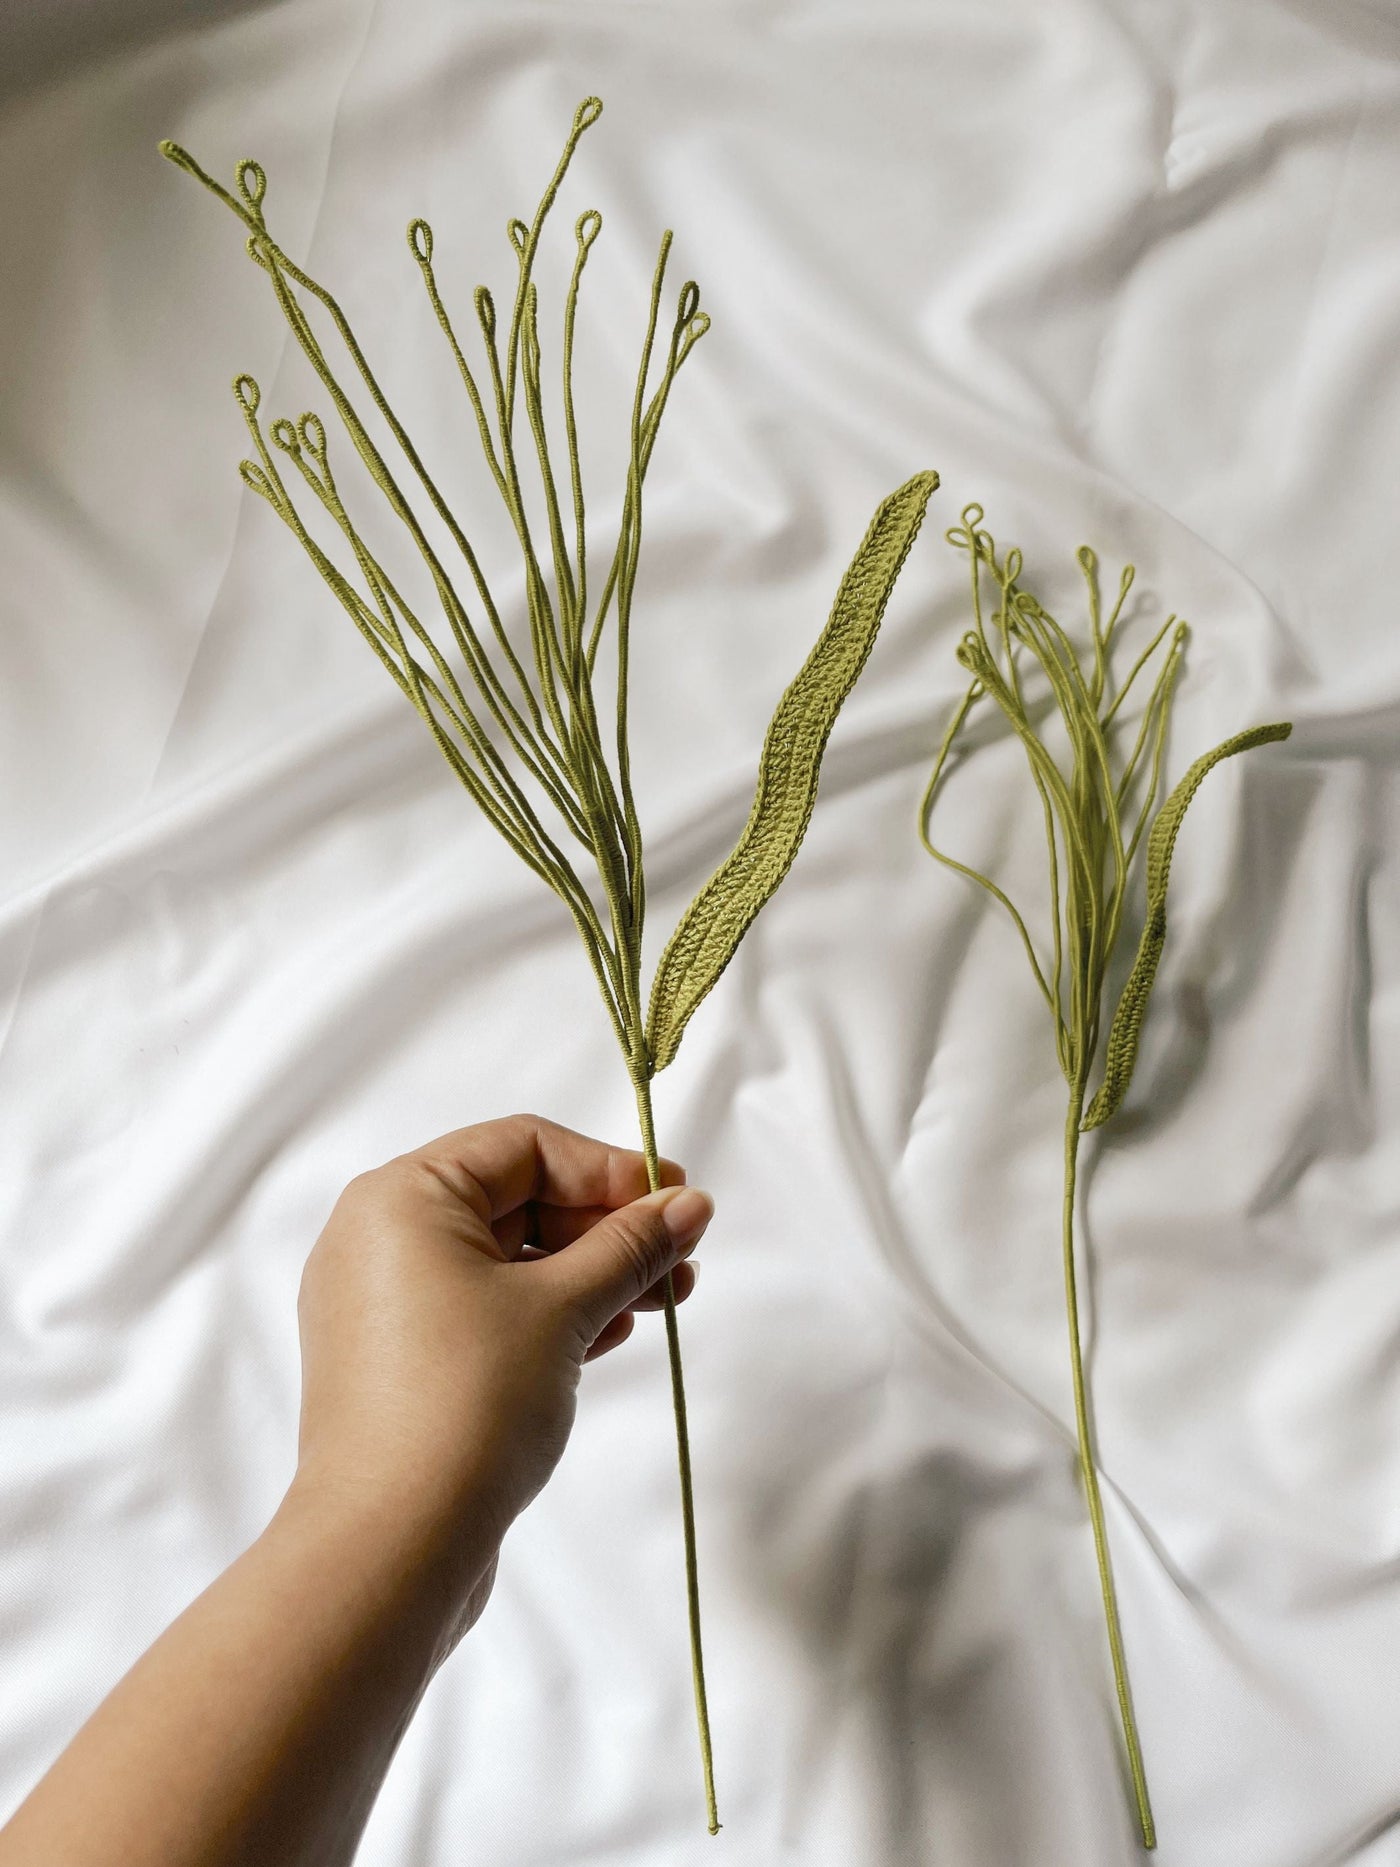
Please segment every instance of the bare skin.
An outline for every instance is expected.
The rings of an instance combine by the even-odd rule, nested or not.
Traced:
[[[340,1867],[351,1861],[388,1765],[429,1681],[486,1604],[504,1531],[547,1481],[568,1439],[582,1364],[625,1341],[638,1310],[659,1308],[668,1271],[680,1300],[694,1287],[693,1251],[713,1207],[672,1162],[663,1164],[663,1190],[648,1195],[643,1157],[524,1115],[456,1131],[354,1180],[341,1196],[304,1269],[299,1303],[303,1388],[297,1474],[267,1529],[172,1625],[112,1691],[0,1834],[0,1867]]]

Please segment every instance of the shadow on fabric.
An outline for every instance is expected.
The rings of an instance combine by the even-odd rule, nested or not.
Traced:
[[[277,4],[277,0],[69,0],[62,6],[18,6],[0,9],[0,105],[49,83],[68,78],[115,54],[136,51],[170,34],[218,24]]]

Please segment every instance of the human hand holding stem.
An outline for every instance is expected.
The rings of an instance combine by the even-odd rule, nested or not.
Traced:
[[[596,97],[580,104],[559,162],[532,219],[507,222],[518,274],[503,338],[493,295],[480,285],[473,297],[482,360],[473,368],[437,283],[432,228],[420,218],[409,223],[408,242],[467,398],[489,473],[514,529],[524,566],[529,653],[520,655],[465,528],[451,510],[384,391],[337,300],[279,247],[265,222],[266,175],[254,161],[239,162],[230,193],[174,142],[161,151],[218,197],[248,229],[248,253],[267,275],[284,318],[329,398],[359,461],[399,522],[449,638],[440,645],[403,577],[380,560],[351,514],[319,415],[277,418],[264,433],[259,385],[244,375],[234,385],[256,456],[240,463],[241,477],[281,518],[431,734],[454,774],[514,851],[564,903],[576,925],[633,1085],[651,1186],[659,1185],[650,1082],[674,1057],[690,1017],[722,973],[752,920],[788,872],[811,816],[827,736],[874,642],[889,597],[938,477],[917,473],[879,505],[812,653],[780,700],[765,740],[751,815],[734,849],[688,907],[662,955],[645,1005],[640,981],[647,901],[642,834],[633,789],[629,737],[631,627],[641,539],[644,482],[675,377],[710,324],[693,281],[684,285],[662,342],[661,303],[672,235],[662,236],[627,427],[627,465],[618,536],[595,598],[574,401],[576,315],[581,280],[602,220],[591,208],[575,221],[575,258],[563,309],[558,360],[562,416],[553,433],[545,403],[539,297],[533,273],[542,230],[580,138],[602,112]],[[702,1647],[692,1474],[674,1290],[667,1279],[664,1306],[681,1495],[689,1633],[708,1826],[718,1825]],[[353,396],[333,369],[308,307],[331,325],[360,382]],[[362,390],[394,440],[393,467],[356,405]],[[289,487],[294,476],[323,512],[318,528],[307,523]],[[414,501],[424,499],[452,545],[439,552]],[[459,557],[472,590],[464,597],[447,566]],[[590,865],[581,875],[565,849],[581,847]],[[561,427],[568,477],[556,473]],[[524,466],[533,457],[536,486],[529,492]]]
[[[946,537],[969,557],[974,624],[956,651],[972,679],[944,734],[919,810],[920,837],[931,856],[984,888],[1009,913],[1054,1023],[1057,1056],[1067,1084],[1061,1240],[1078,1466],[1090,1519],[1126,1761],[1143,1846],[1155,1848],[1156,1832],[1130,1686],[1101,1493],[1083,1359],[1074,1226],[1080,1138],[1115,1114],[1127,1091],[1166,930],[1166,895],[1172,855],[1184,813],[1208,771],[1224,758],[1289,735],[1286,722],[1257,727],[1236,735],[1195,762],[1155,816],[1171,703],[1189,631],[1169,615],[1112,693],[1111,656],[1134,578],[1133,566],[1125,568],[1112,610],[1102,613],[1096,555],[1085,546],[1077,555],[1089,598],[1090,648],[1085,659],[1056,620],[1021,583],[1022,555],[1013,548],[999,558],[979,505],[969,505]],[[1046,971],[1021,912],[992,878],[938,849],[929,838],[929,818],[959,735],[975,704],[990,696],[1025,750],[1047,837],[1052,958]],[[1108,1033],[1102,1082],[1092,1098],[1088,1091],[1098,1057],[1105,992],[1140,847],[1146,834],[1146,912],[1141,942]],[[1036,726],[1044,703],[1024,693],[1021,665],[1025,659],[1044,677],[1069,756],[1067,771]],[[1169,636],[1126,759],[1119,759],[1115,729],[1125,703]]]
[[[271,1520],[247,1550],[181,1614],[107,1696],[0,1833],[0,1867],[148,1867],[349,1867],[382,1781],[429,1682],[486,1605],[503,1536],[549,1479],[572,1429],[583,1366],[626,1341],[638,1311],[685,1299],[694,1287],[693,1251],[714,1207],[672,1161],[655,1162],[532,1116],[514,1116],[453,1131],[357,1176],[343,1191],[304,1266],[296,1308],[303,1374],[295,1476]]]

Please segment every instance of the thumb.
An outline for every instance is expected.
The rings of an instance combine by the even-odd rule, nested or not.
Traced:
[[[710,1220],[714,1207],[709,1195],[692,1186],[662,1188],[612,1212],[550,1259],[550,1272],[563,1300],[578,1311],[595,1337],[616,1315],[625,1310],[694,1249]]]

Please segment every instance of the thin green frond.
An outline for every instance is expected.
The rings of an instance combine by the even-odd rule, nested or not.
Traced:
[[[1287,735],[1287,725],[1252,728],[1196,762],[1160,811],[1147,838],[1147,917],[1137,958],[1112,1021],[1102,1085],[1087,1101],[1105,1010],[1104,1000],[1140,846],[1160,789],[1172,697],[1183,660],[1187,628],[1171,615],[1141,652],[1110,702],[1112,652],[1135,574],[1125,567],[1111,614],[1103,617],[1096,554],[1086,545],[1077,553],[1087,600],[1087,644],[1082,654],[1071,636],[1021,583],[1021,556],[1014,548],[999,558],[979,505],[968,505],[947,540],[969,556],[974,627],[960,640],[956,656],[975,678],[944,732],[918,812],[919,835],[929,853],[991,894],[1009,912],[1053,1017],[1057,1056],[1070,1088],[1066,1130],[1062,1253],[1079,1466],[1092,1528],[1111,1664],[1130,1779],[1144,1846],[1155,1845],[1155,1830],[1133,1707],[1099,1483],[1081,1342],[1074,1229],[1077,1154],[1081,1132],[1109,1120],[1126,1094],[1165,933],[1165,896],[1172,851],[1185,808],[1208,771],[1221,759]],[[1027,922],[995,880],[934,847],[928,824],[954,744],[977,697],[990,695],[1026,753],[1046,832],[1053,973],[1047,981]],[[1038,669],[1069,749],[1063,769],[1035,724],[1024,684]],[[1172,628],[1174,632],[1125,758],[1118,743],[1124,705]],[[989,630],[982,585],[985,575],[997,585],[997,606]],[[1124,815],[1146,761],[1148,776],[1129,823]],[[1062,995],[1062,976],[1068,973],[1068,1005]]]

